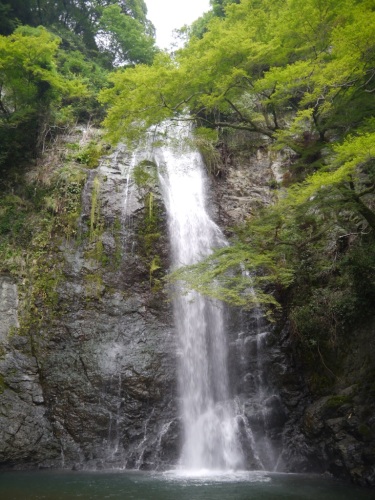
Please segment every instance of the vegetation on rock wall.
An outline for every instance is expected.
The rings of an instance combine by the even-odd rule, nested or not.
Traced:
[[[131,0],[123,2],[113,0],[75,1],[26,0],[0,0],[0,184],[2,191],[0,202],[0,238],[1,272],[17,277],[21,301],[21,331],[35,330],[40,323],[56,313],[56,288],[62,275],[59,259],[59,245],[68,240],[80,240],[77,227],[81,209],[82,191],[89,169],[96,167],[105,150],[100,136],[88,133],[93,130],[87,123],[97,125],[104,112],[97,99],[98,90],[108,85],[107,75],[115,65],[131,66],[139,62],[151,63],[156,50],[154,43],[154,28],[147,18],[147,9],[143,0]],[[106,180],[96,177],[93,183],[91,215],[88,230],[87,256],[104,265],[107,261],[102,242],[103,227],[99,205],[100,183]],[[79,138],[81,132],[76,125],[85,122],[85,133]],[[88,286],[98,288],[99,284],[88,277]],[[118,239],[118,229],[114,228],[114,237]]]
[[[64,143],[59,142],[40,159],[37,165],[16,176],[17,184],[14,178],[15,172],[11,171],[3,181],[3,186],[10,185],[13,193],[0,197],[0,273],[16,277],[20,296],[20,334],[30,334],[57,314],[57,287],[63,277],[59,246],[65,241],[78,240],[78,219],[81,214],[81,196],[88,170],[86,165],[81,166],[79,161],[71,156],[70,149],[85,149],[84,145],[75,147],[76,142]],[[77,136],[72,136],[70,140],[74,141]]]
[[[148,160],[144,160],[134,167],[132,174],[133,178],[138,189],[138,195],[140,203],[143,204],[143,218],[140,223],[138,233],[140,245],[145,262],[149,270],[149,279],[151,291],[156,292],[160,289],[161,283],[158,274],[154,274],[162,268],[160,257],[156,250],[157,244],[161,236],[160,228],[161,220],[161,215],[160,196],[158,196],[158,184],[157,165],[153,162]]]

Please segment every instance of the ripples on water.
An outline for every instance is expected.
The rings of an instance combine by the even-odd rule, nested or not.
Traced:
[[[175,470],[162,473],[149,473],[136,471],[86,472],[54,472],[46,471],[24,472],[0,472],[0,499],[5,500],[67,500],[71,499],[90,500],[98,499],[139,500],[289,500],[365,500],[375,499],[374,491],[363,489],[331,479],[312,475],[266,473],[262,471],[246,472],[226,472],[222,473],[207,471],[186,472]]]

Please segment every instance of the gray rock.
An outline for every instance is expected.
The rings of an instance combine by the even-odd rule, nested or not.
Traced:
[[[60,244],[58,256],[64,275],[57,288],[58,304],[49,321],[41,325],[38,331],[31,330],[25,337],[15,334],[9,342],[8,333],[12,327],[18,328],[18,300],[16,283],[6,276],[0,278],[0,341],[4,353],[0,359],[0,372],[3,380],[0,390],[0,465],[10,467],[117,467],[126,464],[139,468],[170,466],[170,461],[175,461],[178,426],[174,424],[176,412],[175,373],[175,343],[170,305],[163,290],[158,291],[156,301],[150,288],[148,259],[139,243],[138,227],[144,219],[144,210],[138,199],[135,186],[125,173],[131,159],[121,146],[111,158],[103,159],[99,168],[90,172],[83,192],[82,215],[79,226],[82,242],[80,246],[71,240]],[[99,179],[99,214],[102,227],[93,240],[89,233],[94,178]],[[168,262],[168,246],[164,235],[154,248],[166,268]],[[95,256],[95,244],[100,240],[101,254]],[[162,217],[160,232],[166,234]]]

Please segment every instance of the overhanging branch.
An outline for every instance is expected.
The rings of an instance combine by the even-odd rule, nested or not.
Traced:
[[[253,132],[259,133],[263,135],[265,135],[271,138],[273,138],[273,132],[263,129],[252,124],[239,124],[228,122],[216,121],[212,123],[215,127],[226,127],[235,129],[239,130],[243,130]]]

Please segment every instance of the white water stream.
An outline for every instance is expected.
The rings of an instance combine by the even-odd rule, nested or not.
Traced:
[[[241,468],[243,460],[238,441],[238,432],[233,403],[229,393],[226,338],[222,303],[204,297],[195,292],[184,294],[176,290],[174,301],[174,313],[179,342],[179,387],[181,402],[181,413],[184,429],[184,442],[181,458],[181,467],[190,470],[208,469],[213,470],[231,470]],[[155,153],[155,160],[158,165],[161,184],[167,211],[173,263],[174,268],[194,263],[211,253],[213,248],[223,246],[226,242],[220,230],[210,217],[206,208],[206,180],[204,166],[200,155],[197,151],[187,148],[186,141],[188,132],[187,127],[179,127],[174,130],[180,136],[167,147],[158,148]]]
[[[231,361],[237,365],[231,368],[236,394],[232,393],[229,382],[228,357],[228,338],[225,318],[226,312],[223,304],[218,301],[204,297],[193,291],[186,292],[181,286],[176,285],[173,294],[174,319],[178,341],[178,376],[180,415],[183,426],[183,444],[179,462],[181,474],[193,475],[229,473],[243,469],[258,470],[276,470],[282,450],[278,444],[281,430],[277,423],[280,417],[278,398],[274,393],[265,372],[270,366],[266,344],[269,331],[263,327],[261,310],[256,309],[247,319],[245,328],[239,334],[236,329],[232,333]],[[168,123],[163,130],[150,132],[147,146],[134,154],[126,172],[125,213],[132,199],[128,184],[134,184],[130,174],[136,166],[156,164],[163,198],[167,213],[172,261],[172,269],[196,263],[211,253],[213,249],[228,245],[220,229],[211,218],[207,206],[207,179],[205,167],[198,151],[192,146],[189,126]],[[136,466],[141,467],[147,439],[147,423],[143,440],[140,444]],[[169,429],[171,422],[164,422],[156,442],[159,450],[164,435]],[[249,293],[253,293],[251,289],[251,280],[249,276]]]

